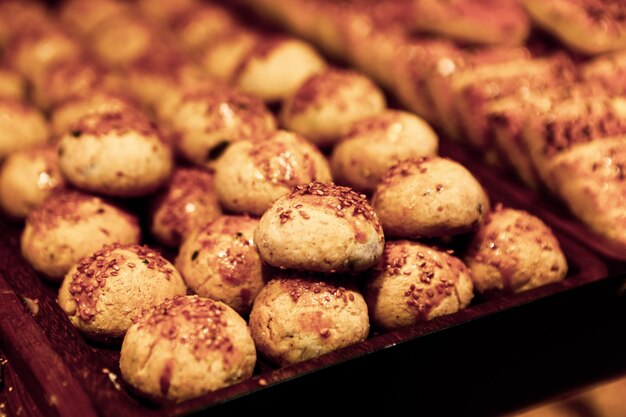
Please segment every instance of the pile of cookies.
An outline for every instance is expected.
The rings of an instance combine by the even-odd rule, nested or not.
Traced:
[[[469,171],[455,161],[437,156],[438,136],[424,120],[408,112],[387,109],[383,92],[367,77],[355,71],[333,67],[306,42],[282,35],[270,34],[243,24],[231,10],[210,3],[182,0],[136,2],[69,0],[53,12],[33,3],[18,1],[0,3],[1,43],[6,52],[7,69],[0,72],[0,90],[10,97],[1,111],[0,156],[5,159],[0,174],[0,204],[9,217],[26,218],[21,242],[23,256],[44,278],[60,283],[58,302],[72,324],[88,339],[121,345],[120,368],[125,381],[144,396],[179,401],[192,398],[252,377],[258,354],[280,367],[300,362],[367,339],[371,327],[385,332],[467,308],[475,293],[488,296],[518,292],[564,279],[567,269],[565,258],[554,235],[544,223],[526,212],[491,205],[484,189]],[[178,254],[166,259],[156,246]]]

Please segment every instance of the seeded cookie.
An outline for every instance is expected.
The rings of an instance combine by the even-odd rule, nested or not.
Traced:
[[[414,157],[433,156],[437,154],[438,148],[438,137],[431,127],[423,120],[417,116],[407,112],[392,110],[386,110],[377,115],[371,116],[354,123],[348,134],[344,136],[334,149],[331,158],[331,164],[333,175],[338,183],[344,184],[362,192],[372,192],[390,167],[402,160]]]
[[[65,183],[58,166],[56,146],[48,145],[13,153],[6,160],[0,169],[0,205],[5,212],[15,218],[24,218],[33,209],[41,204],[52,193],[64,187]]]
[[[476,234],[464,259],[472,273],[475,289],[480,293],[506,293],[519,292],[563,280],[567,272],[567,262],[558,241],[549,228],[539,219],[524,211],[507,208],[498,205],[493,212],[488,214],[484,224]]]
[[[151,232],[163,244],[175,247],[179,246],[187,235],[206,223],[218,217],[222,213],[214,188],[213,173],[194,168],[185,168],[181,167],[176,169],[163,191],[156,197],[151,218]]]
[[[21,248],[22,254],[34,269],[44,274],[52,280],[60,280],[79,259],[96,251],[106,244],[118,243],[138,243],[140,236],[140,230],[137,219],[133,216],[112,205],[105,202],[100,198],[72,191],[65,191],[51,196],[29,213],[21,239]]]
[[[230,146],[216,164],[215,184],[217,193],[224,207],[231,211],[261,215],[271,206],[273,202],[290,191],[293,186],[313,181],[328,182],[332,180],[327,160],[317,148],[298,135],[280,130],[262,139],[238,141]]]
[[[340,137],[348,132],[354,122],[379,113],[385,109],[385,99],[381,90],[368,78],[352,70],[328,69],[311,76],[290,96],[285,100],[280,116],[281,122],[286,129],[291,130],[304,136],[316,144],[323,147],[332,145],[338,141]]]
[[[343,347],[363,341],[368,336],[369,330],[368,309],[362,295],[351,285],[340,286],[337,282],[326,279],[319,279],[296,273],[291,273],[287,276],[271,280],[261,291],[255,301],[250,317],[250,329],[257,348],[262,355],[280,366],[284,366],[320,356]]]
[[[439,316],[453,313],[469,305],[473,297],[473,287],[470,271],[461,260],[447,253],[416,242],[402,240],[387,242],[381,261],[369,275],[364,295],[368,305],[372,322],[382,329],[389,330],[432,319]]]
[[[180,401],[196,397],[247,379],[252,376],[256,361],[255,347],[246,323],[234,310],[222,303],[194,295],[174,298],[150,309],[137,318],[126,334],[121,348],[120,369],[124,380],[140,392],[149,397]]]
[[[59,291],[58,300],[59,305],[68,316],[72,324],[90,338],[104,341],[121,338],[132,324],[132,318],[138,315],[144,310],[179,295],[185,295],[187,290],[181,276],[171,264],[157,252],[144,246],[132,244],[113,244],[102,248],[81,259],[67,273]]]
[[[188,237],[181,247],[175,264],[182,274],[187,285],[199,295],[223,302],[241,314],[249,313],[255,298],[265,283],[262,264],[253,241],[254,230],[258,224],[258,220],[243,216],[221,216],[213,221],[209,222]]]
[[[48,126],[42,114],[36,109],[19,100],[8,98],[0,98],[0,160],[15,152],[47,143],[49,137]]]
[[[432,237],[453,235],[477,230],[489,208],[488,197],[480,184],[466,168],[456,162],[445,158],[433,157],[426,157],[419,159],[409,159],[399,163],[390,169],[376,189],[371,203],[379,217],[386,235],[397,237]]]
[[[313,182],[305,185],[298,185],[288,194],[280,198],[263,215],[255,232],[255,242],[261,258],[272,266],[318,272],[355,272],[367,269],[376,263],[382,253],[384,245],[383,233],[377,216],[369,205],[364,195],[360,195],[348,188],[317,182]]]
[[[171,149],[163,140],[159,131],[149,120],[139,113],[127,112],[112,112],[108,113],[88,115],[76,122],[66,134],[61,137],[58,147],[60,169],[68,182],[84,190],[111,196],[139,196],[148,194],[166,182],[170,175],[173,165]]]

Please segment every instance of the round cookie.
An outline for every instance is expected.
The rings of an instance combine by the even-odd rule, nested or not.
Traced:
[[[193,233],[186,239],[181,247],[176,261],[176,265],[189,288],[199,295],[223,302],[241,314],[249,313],[255,298],[265,283],[263,272],[262,263],[256,251],[253,240],[254,230],[258,224],[258,220],[243,216],[222,216],[208,223]]]
[[[447,253],[416,242],[402,240],[387,242],[380,262],[369,275],[364,294],[369,309],[371,321],[383,330],[391,330],[456,312],[469,305],[473,297],[473,286],[470,272],[461,260]]]
[[[464,260],[472,272],[475,289],[480,293],[510,293],[523,291],[563,280],[567,272],[567,262],[558,241],[549,228],[539,219],[524,211],[506,208],[499,205],[487,215],[485,222],[473,238]]]
[[[314,181],[325,182],[332,181],[328,163],[318,149],[303,138],[293,133],[285,131],[277,131],[260,140],[246,140],[237,142],[229,146],[217,163],[215,181],[216,191],[224,207],[230,211],[246,213],[261,216],[277,199],[291,191],[293,186]]]
[[[238,27],[234,27],[217,37],[216,41],[205,47],[202,53],[201,62],[203,68],[211,78],[226,82],[231,82],[237,69],[258,41],[260,36],[250,30]]]
[[[118,243],[138,243],[140,236],[140,228],[135,217],[104,201],[100,198],[72,191],[65,191],[51,196],[28,214],[21,238],[21,250],[24,257],[35,269],[55,281],[60,280],[79,259],[96,251],[106,244]]]
[[[362,341],[368,336],[369,330],[368,309],[362,295],[351,285],[341,286],[335,281],[291,273],[285,277],[273,279],[262,289],[255,301],[249,320],[250,330],[257,348],[262,355],[280,366],[284,366],[304,361]]]
[[[67,273],[59,290],[58,303],[69,318],[70,322],[89,338],[102,341],[121,338],[132,324],[132,318],[138,316],[142,311],[173,297],[186,294],[187,290],[182,278],[172,265],[157,252],[144,246],[132,244],[113,244],[102,248],[81,259]]]
[[[42,114],[36,109],[19,100],[7,98],[0,98],[0,160],[12,153],[47,143],[49,137],[48,126]]]
[[[360,195],[345,187],[315,182],[294,187],[291,193],[280,198],[263,215],[255,232],[254,240],[261,258],[274,267],[319,272],[356,272],[366,270],[377,262],[384,248],[384,235],[377,216],[369,205],[364,195]]]
[[[112,196],[139,196],[149,194],[165,182],[169,177],[173,167],[172,153],[169,147],[163,140],[157,128],[150,121],[140,114],[131,112],[111,112],[113,113],[95,114],[86,116],[73,125],[69,132],[61,137],[58,146],[60,168],[67,181],[79,188],[96,193]]]
[[[347,135],[343,137],[333,150],[331,161],[333,175],[338,183],[344,184],[362,192],[372,192],[390,167],[402,160],[413,157],[432,156],[436,155],[438,150],[438,137],[431,127],[416,115],[407,112],[394,110],[386,110],[381,113],[361,120],[354,124]]]
[[[187,159],[197,165],[211,166],[222,154],[231,142],[265,136],[275,130],[275,121],[273,116],[261,101],[249,95],[228,87],[221,87],[198,89],[194,87],[185,93],[174,108],[173,114],[166,116],[176,136],[177,150]]]
[[[24,99],[26,92],[26,83],[23,77],[15,71],[7,67],[0,65],[0,98],[8,98],[18,100]]]
[[[433,157],[426,157],[419,159],[410,159],[400,162],[390,169],[376,189],[371,203],[379,217],[386,235],[397,237],[435,237],[459,234],[475,230],[481,225],[489,208],[489,200],[483,188],[468,170],[458,163],[445,158]]]
[[[65,183],[58,167],[56,145],[42,146],[14,153],[9,156],[0,169],[0,207],[9,215],[16,218],[24,218],[34,208],[40,206],[45,199],[53,193],[64,187]]]
[[[185,49],[192,53],[201,51],[206,46],[214,42],[217,37],[237,24],[232,14],[222,7],[215,4],[211,4],[204,2],[189,8],[183,12],[174,16],[170,21],[171,30],[176,34],[176,38]]]
[[[214,190],[214,177],[212,173],[200,169],[179,167],[175,170],[165,188],[155,200],[151,221],[151,231],[158,241],[168,246],[178,247],[186,236],[208,222],[217,218],[221,213],[221,208]]]
[[[275,37],[266,37],[258,41],[254,47],[250,49],[247,55],[236,70],[234,80],[236,85],[244,91],[252,94],[266,101],[279,101],[289,96],[310,76],[326,68],[326,64],[322,57],[308,44],[295,38]]]
[[[319,146],[330,146],[337,142],[342,135],[346,134],[354,122],[379,113],[384,110],[386,105],[383,93],[370,79],[354,71],[331,68],[313,75],[304,81],[284,103],[280,116],[281,123],[289,130],[299,133]]]
[[[120,368],[123,379],[145,396],[181,401],[199,396],[250,378],[253,373],[256,361],[256,349],[245,321],[231,308],[220,302],[195,296],[185,296],[166,301],[143,313],[128,330],[121,347]]]

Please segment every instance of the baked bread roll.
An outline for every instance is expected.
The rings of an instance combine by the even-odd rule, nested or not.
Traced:
[[[567,272],[567,262],[556,238],[548,227],[539,219],[524,211],[506,208],[498,204],[494,211],[490,212],[481,228],[473,238],[464,260],[471,271],[475,290],[480,294],[499,293],[511,293],[524,291],[563,280]]]
[[[58,166],[56,146],[52,145],[42,146],[14,153],[7,158],[0,169],[0,207],[9,215],[16,218],[24,218],[33,209],[39,206],[48,196],[64,187],[65,183]]]
[[[48,126],[44,117],[38,110],[22,101],[8,98],[0,98],[0,140],[0,161],[14,152],[16,152],[48,143],[49,135]]]
[[[284,102],[280,116],[280,120],[286,128],[302,135],[319,146],[325,147],[335,144],[341,136],[347,133],[353,123],[381,112],[385,107],[385,99],[383,93],[371,80],[360,74],[349,70],[329,69],[312,76],[302,83],[288,99]]]
[[[148,18],[159,23],[164,24],[168,23],[174,17],[185,13],[197,6],[199,2],[196,0],[162,0],[158,2],[154,2],[153,0],[138,0],[134,2],[142,14]]]
[[[369,309],[371,321],[383,330],[392,330],[456,312],[468,306],[473,298],[473,289],[471,273],[461,260],[441,250],[435,249],[419,243],[405,240],[387,242],[381,261],[368,276],[364,295]]]
[[[131,244],[122,245],[116,244],[104,247],[81,259],[67,273],[59,290],[58,303],[68,317],[71,323],[89,338],[101,341],[107,341],[122,338],[132,323],[132,318],[138,316],[142,311],[173,297],[185,295],[187,290],[181,276],[171,264],[157,252],[147,247]]]
[[[332,178],[327,160],[316,147],[294,133],[280,130],[264,138],[239,141],[231,144],[216,164],[215,186],[217,194],[225,208],[231,211],[261,216],[280,197],[290,192],[293,186],[314,181],[331,182]]]
[[[26,90],[26,83],[24,79],[20,74],[13,70],[0,64],[0,98],[8,98],[17,100],[21,100],[25,98]]]
[[[369,330],[368,310],[362,295],[350,284],[340,284],[335,281],[294,273],[287,276],[273,279],[262,289],[255,301],[250,317],[250,329],[257,348],[263,356],[280,366],[284,366],[304,361],[362,341],[367,337]]]
[[[326,64],[323,58],[308,44],[295,38],[275,37],[266,37],[259,40],[256,44],[248,53],[235,72],[234,82],[242,90],[266,101],[279,101],[293,94],[300,85],[312,75],[325,69]]]
[[[222,303],[196,296],[185,296],[166,301],[144,312],[128,330],[121,348],[120,368],[123,379],[145,396],[178,401],[188,400],[247,379],[252,376],[256,361],[255,346],[245,321],[233,310]]]
[[[259,40],[261,35],[247,29],[236,26],[217,36],[214,41],[202,49],[200,61],[203,68],[211,78],[222,81],[228,82],[232,82],[237,69]]]
[[[21,238],[21,250],[24,257],[35,269],[55,281],[60,281],[68,271],[79,259],[96,251],[106,244],[119,243],[138,243],[140,236],[140,228],[135,217],[104,201],[100,198],[72,191],[53,194],[40,205],[29,213]]]
[[[130,12],[130,4],[126,2],[117,0],[101,0],[97,1],[87,0],[69,0],[59,4],[59,17],[62,24],[70,29],[78,35],[85,36],[91,35],[101,23],[108,19]]]
[[[348,188],[316,182],[294,187],[291,193],[280,198],[263,215],[255,232],[254,240],[261,258],[269,264],[282,269],[290,268],[299,270],[330,273],[339,272],[356,272],[366,270],[375,264],[381,255],[384,247],[384,236],[377,216],[368,203],[364,195],[360,195]]]
[[[192,233],[184,242],[179,252],[176,263],[190,289],[201,296],[222,302],[228,305],[240,314],[248,314],[257,295],[265,283],[262,262],[257,253],[253,240],[254,230],[258,224],[258,220],[243,216],[222,216],[207,223]]]
[[[167,246],[178,247],[189,233],[193,232],[206,223],[215,219],[221,215],[221,208],[214,187],[214,175],[209,172],[194,168],[177,167],[165,187],[154,200],[151,218],[151,231],[158,241]]]
[[[364,192],[372,192],[390,167],[402,160],[409,158],[436,155],[438,150],[438,136],[428,124],[417,116],[407,112],[394,110],[387,110],[377,115],[371,116],[354,123],[348,134],[344,136],[334,149],[331,158],[331,163],[333,174],[337,182],[351,187],[356,190]]]
[[[227,10],[219,5],[203,2],[198,3],[181,12],[171,16],[169,20],[169,24],[177,39],[181,46],[191,53],[201,51],[203,47],[212,43],[223,33],[229,30],[237,24],[235,17]]]
[[[157,128],[143,116],[137,113],[124,112],[89,115],[79,120],[59,141],[58,148],[60,170],[69,182],[80,189],[111,196],[140,196],[149,194],[167,181],[172,171],[173,163],[170,147],[163,140]]]
[[[521,5],[521,0],[454,0],[450,1],[432,0],[414,0],[414,28],[420,31],[451,38],[462,43],[498,45],[523,45],[530,31],[530,21]]]

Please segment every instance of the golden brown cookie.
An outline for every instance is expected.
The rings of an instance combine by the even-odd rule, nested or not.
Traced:
[[[316,182],[294,187],[292,192],[278,199],[262,217],[255,233],[254,239],[261,258],[272,266],[318,272],[352,272],[363,271],[374,265],[382,254],[384,243],[383,233],[377,216],[368,203],[364,195],[360,195],[348,188]]]
[[[175,296],[186,295],[187,289],[182,278],[174,266],[157,252],[147,247],[133,244],[112,244],[104,247],[81,259],[67,273],[59,290],[58,303],[69,318],[70,322],[89,338],[104,341],[121,338],[132,324],[132,319],[145,310]]]
[[[81,189],[110,196],[139,196],[149,194],[167,181],[173,168],[172,154],[169,145],[165,143],[155,125],[142,115],[130,112],[116,112],[85,116],[72,126],[69,132],[62,136],[58,144],[59,164],[62,173],[70,183]]]
[[[363,297],[352,285],[340,284],[335,281],[290,272],[289,276],[272,279],[261,291],[255,301],[250,317],[250,329],[257,348],[262,355],[278,365],[283,366],[307,360],[362,341],[368,336],[369,328],[368,309]]]
[[[464,259],[471,271],[476,291],[480,293],[506,293],[519,292],[563,280],[567,272],[567,262],[558,241],[549,228],[538,218],[524,211],[497,206],[494,211],[488,214],[484,224],[476,234]]]
[[[56,146],[48,145],[13,153],[5,161],[0,170],[0,207],[9,215],[16,218],[24,218],[31,210],[40,205],[48,196],[64,187],[65,183],[58,167]]]
[[[147,396],[179,401],[190,399],[244,380],[251,377],[256,363],[255,347],[246,323],[234,310],[222,303],[196,296],[186,296],[167,301],[143,313],[128,330],[121,348],[120,369],[125,381]]]
[[[320,146],[330,146],[337,142],[341,136],[348,132],[354,122],[379,113],[385,109],[385,99],[381,90],[368,78],[354,71],[335,69],[329,69],[313,75],[307,79],[285,100],[280,117],[282,124],[288,129],[298,133]]]
[[[47,143],[49,138],[48,126],[44,117],[37,109],[19,100],[7,98],[0,98],[0,160],[17,151],[23,150]]]
[[[163,190],[154,201],[154,206],[151,218],[151,233],[162,243],[169,246],[178,247],[187,235],[207,223],[217,218],[221,213],[221,208],[214,187],[214,177],[212,173],[200,169],[179,167],[173,173],[169,181]]]
[[[333,175],[338,183],[346,185],[363,192],[372,192],[389,168],[402,160],[414,157],[431,156],[436,155],[438,150],[438,137],[431,127],[422,119],[410,113],[396,110],[387,110],[377,115],[371,116],[354,123],[348,134],[344,136],[334,149],[331,158],[331,164]]]
[[[258,224],[258,220],[243,216],[221,216],[213,221],[209,222],[189,236],[184,242],[180,249],[176,262],[176,266],[181,272],[187,285],[196,293],[204,297],[223,302],[241,314],[249,313],[255,298],[265,283],[261,260],[258,255],[253,241],[254,230]]]
[[[291,191],[293,186],[314,181],[331,182],[332,180],[327,160],[317,148],[298,135],[290,132],[279,130],[262,139],[238,141],[230,146],[216,164],[215,188],[220,200],[227,210],[261,216],[277,199]]]
[[[473,287],[470,271],[461,260],[447,253],[416,242],[402,240],[387,242],[380,262],[369,275],[364,295],[368,305],[372,322],[382,329],[391,330],[456,312],[469,305],[473,297]]]
[[[478,229],[490,207],[487,195],[481,185],[468,170],[458,163],[445,158],[433,157],[425,157],[420,159],[410,159],[399,163],[389,170],[377,188],[372,200],[372,205],[379,217],[386,235],[397,237],[430,237],[454,235]]]
[[[65,191],[51,196],[29,213],[21,239],[21,253],[35,269],[55,281],[60,280],[79,259],[96,251],[106,244],[119,243],[138,243],[140,236],[140,228],[135,217],[104,201],[100,198],[72,191]]]

